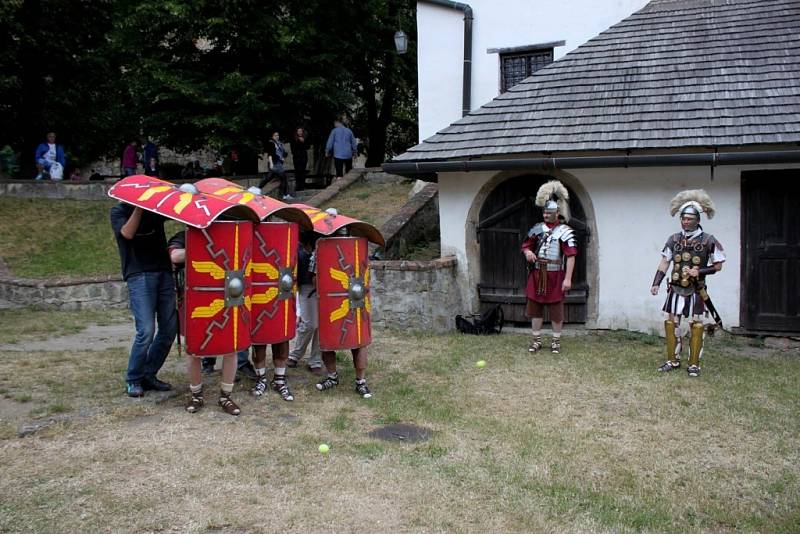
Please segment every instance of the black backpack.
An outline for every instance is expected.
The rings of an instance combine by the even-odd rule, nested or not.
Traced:
[[[487,310],[480,314],[475,314],[466,316],[458,315],[455,317],[456,327],[459,332],[468,334],[483,335],[497,334],[501,333],[504,322],[504,314],[501,305],[499,304],[494,307]]]

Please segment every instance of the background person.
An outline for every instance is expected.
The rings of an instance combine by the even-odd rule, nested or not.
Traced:
[[[35,179],[40,180],[45,179],[45,174],[53,180],[61,180],[66,166],[66,159],[62,145],[56,143],[56,136],[55,132],[48,132],[46,136],[46,141],[38,145],[35,151],[35,162],[38,173]]]
[[[134,139],[129,142],[124,149],[121,161],[122,173],[123,177],[134,175],[137,173],[137,166],[138,162],[137,153],[138,142]]]
[[[308,144],[306,138],[308,133],[301,127],[297,127],[291,143],[291,150],[295,173],[295,191],[303,191],[305,188],[305,178],[307,173],[308,159]]]
[[[352,169],[353,158],[357,151],[357,142],[352,131],[343,124],[341,120],[335,120],[333,129],[330,133],[326,145],[326,152],[328,156],[333,156],[336,176],[337,180],[341,178]]]

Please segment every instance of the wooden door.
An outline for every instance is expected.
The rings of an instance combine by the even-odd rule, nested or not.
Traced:
[[[746,330],[800,333],[800,222],[798,211],[800,204],[800,170],[762,171],[746,172],[742,174],[742,234],[743,238],[742,279],[742,324]]]
[[[477,237],[480,248],[480,282],[478,288],[482,310],[501,302],[507,321],[526,322],[524,290],[527,278],[527,264],[520,251],[520,247],[530,228],[536,223],[542,221],[542,210],[534,205],[534,200],[539,187],[553,177],[537,175],[526,175],[507,180],[490,193],[480,211]],[[586,323],[586,305],[588,290],[586,279],[586,252],[588,233],[584,211],[575,194],[570,190],[570,206],[572,218],[569,223],[575,230],[579,250],[573,277],[573,287],[568,293],[565,300],[565,321],[572,323]]]

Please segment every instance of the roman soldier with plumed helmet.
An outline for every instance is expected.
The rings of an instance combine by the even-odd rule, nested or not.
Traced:
[[[725,258],[723,247],[713,235],[704,232],[700,224],[702,212],[710,219],[715,215],[715,208],[710,196],[703,190],[683,190],[673,198],[670,205],[670,214],[674,216],[679,213],[682,230],[669,237],[662,251],[662,258],[658,266],[651,289],[652,295],[657,295],[660,284],[664,278],[668,277],[667,296],[663,309],[668,315],[665,324],[667,360],[657,371],[664,372],[679,368],[682,348],[681,316],[689,319],[690,349],[687,371],[690,378],[699,376],[705,329],[702,317],[710,311],[718,325],[722,323],[708,296],[705,281],[706,277],[720,271]],[[671,273],[667,274],[670,262],[674,265]]]
[[[568,202],[569,198],[567,189],[556,179],[542,185],[537,192],[535,204],[543,209],[543,221],[533,226],[521,246],[521,250],[529,265],[529,270],[525,292],[527,298],[526,315],[531,318],[533,338],[528,351],[534,354],[542,348],[541,330],[543,322],[544,306],[548,307],[553,333],[550,352],[558,354],[561,349],[560,340],[564,317],[564,295],[572,286],[572,279],[577,251],[577,246],[573,229],[566,224],[570,217]]]

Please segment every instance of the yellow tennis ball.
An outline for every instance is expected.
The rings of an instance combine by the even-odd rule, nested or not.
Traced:
[[[323,443],[324,444],[320,444],[318,448],[319,452],[324,453],[325,453],[329,452],[329,448],[330,449],[328,445]]]
[[[484,360],[480,360],[475,363],[475,366],[480,369],[484,368],[486,365],[486,361]]]

